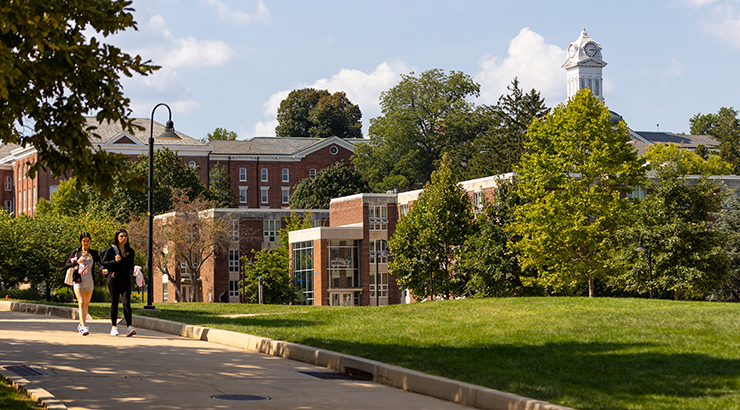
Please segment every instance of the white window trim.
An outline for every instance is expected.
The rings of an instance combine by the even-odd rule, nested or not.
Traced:
[[[290,180],[290,172],[288,168],[283,168],[282,171],[282,182],[289,182]]]
[[[248,196],[248,186],[240,186],[238,187],[239,191],[239,197],[240,203],[245,204],[247,203]],[[243,199],[245,199],[242,201],[241,191],[243,190],[245,194]]]
[[[247,169],[245,168],[240,168],[239,171],[239,181],[242,182],[247,182]]]
[[[290,187],[281,187],[281,194],[282,204],[289,204],[290,194]],[[287,194],[287,199],[286,196],[286,192]]]
[[[260,172],[261,177],[261,182],[268,182],[269,178],[269,172],[267,168],[262,168]]]
[[[260,203],[263,204],[269,204],[269,187],[260,187]]]

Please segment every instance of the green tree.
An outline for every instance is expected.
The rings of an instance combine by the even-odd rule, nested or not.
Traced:
[[[727,192],[721,190],[719,184],[704,175],[696,181],[690,181],[669,162],[657,169],[659,176],[650,189],[651,193],[638,203],[633,223],[623,228],[618,238],[622,245],[617,257],[621,265],[617,275],[610,280],[612,286],[630,292],[646,293],[651,287],[658,292],[671,291],[677,301],[681,294],[693,298],[700,298],[719,286],[727,272],[728,260],[722,246],[725,236],[710,223],[711,216],[718,211]],[[651,246],[653,282],[649,282],[647,257],[635,253],[636,241],[642,235],[643,247]]]
[[[208,197],[214,201],[215,207],[222,208],[232,208],[236,207],[230,185],[230,178],[225,169],[218,161],[211,171],[208,192]]]
[[[519,164],[527,137],[527,129],[535,118],[543,118],[549,110],[545,105],[545,101],[537,91],[533,89],[526,93],[521,89],[518,79],[516,77],[507,88],[509,93],[501,96],[495,107],[481,107],[482,111],[478,117],[483,122],[483,126],[487,126],[487,130],[479,137],[460,145],[454,152],[455,157],[456,171],[462,179],[472,179],[510,172]]]
[[[674,144],[663,145],[661,144],[652,144],[648,148],[643,157],[648,163],[648,169],[656,169],[670,164],[678,174],[685,175],[727,175],[732,173],[732,166],[716,155],[710,155],[705,159],[695,152],[689,151],[681,148]]]
[[[280,104],[277,115],[278,125],[275,130],[278,137],[301,137],[324,138],[335,136],[342,138],[362,138],[361,123],[361,112],[359,106],[351,103],[344,92],[338,92],[331,94],[326,90],[318,90],[311,88],[307,88],[293,91]]]
[[[416,77],[413,72],[408,75],[402,75],[401,81],[390,90],[381,93],[381,105],[382,115],[371,120],[368,143],[357,145],[352,163],[369,183],[373,191],[378,192],[396,189],[400,191],[419,188],[430,180],[430,176],[441,160],[443,155],[451,151],[462,143],[478,137],[488,128],[489,112],[485,109],[477,108],[467,98],[479,96],[480,87],[467,74],[452,71],[448,74],[439,69],[431,69]]]
[[[396,275],[399,286],[410,290],[416,298],[441,295],[446,298],[466,295],[469,278],[461,272],[454,272],[453,265],[458,249],[473,232],[473,210],[470,198],[462,187],[458,185],[449,160],[445,158],[437,171],[433,172],[431,182],[427,184],[407,215],[399,221],[394,234],[389,243],[394,258],[389,265],[389,273]]]
[[[465,241],[458,254],[453,266],[455,271],[466,277],[470,278],[467,287],[467,293],[477,297],[492,297],[519,296],[532,293],[532,289],[524,287],[520,278],[523,274],[516,252],[511,248],[510,243],[520,240],[507,228],[514,221],[514,211],[521,202],[515,191],[515,186],[513,180],[500,180],[496,191],[496,196],[493,201],[485,199],[476,216],[474,226],[474,231]]]
[[[210,141],[225,141],[236,140],[238,136],[236,132],[225,129],[226,128],[217,127],[212,133],[208,133],[206,137],[200,140],[206,143]]]
[[[733,166],[733,173],[740,173],[740,119],[738,116],[738,111],[731,107],[723,107],[719,109],[717,114],[704,114],[698,113],[689,120],[691,133],[697,135],[711,135],[719,141],[720,157]]]
[[[365,192],[369,192],[369,187],[360,174],[353,168],[347,165],[343,160],[327,168],[322,170],[317,174],[315,178],[308,178],[303,180],[296,185],[294,192],[290,199],[290,207],[294,209],[328,209],[332,198],[336,198]]]
[[[643,163],[629,144],[628,130],[624,122],[612,127],[610,113],[604,104],[587,90],[580,90],[569,102],[558,106],[542,120],[535,119],[528,131],[530,141],[525,145],[526,151],[516,172],[521,176],[516,192],[526,202],[516,209],[516,221],[510,226],[523,239],[511,245],[520,252],[519,257],[523,267],[538,269],[538,279],[542,284],[555,290],[571,290],[581,283],[588,283],[589,296],[594,297],[594,280],[610,274],[605,268],[609,253],[612,249],[615,231],[625,223],[631,204],[621,198],[634,186],[640,186],[644,179]]]
[[[709,300],[740,302],[740,198],[733,191],[728,197],[725,208],[713,214],[711,228],[719,233],[727,263],[727,274],[722,278],[717,286],[709,292]]]
[[[153,172],[155,176],[153,194],[153,211],[155,215],[167,212],[173,209],[172,197],[175,190],[184,190],[191,201],[207,193],[207,188],[201,181],[195,169],[183,165],[177,153],[166,148],[154,151],[153,166]],[[139,215],[146,213],[148,204],[147,193],[139,190],[129,185],[124,185],[123,181],[119,181],[110,198],[92,201],[88,206],[98,213],[108,215],[125,222],[134,214]],[[146,180],[148,172],[148,155],[140,155],[138,161],[129,162],[129,166],[136,178]]]
[[[251,264],[247,257],[243,257],[243,267],[246,285],[244,289],[249,295],[249,302],[254,303],[259,303],[259,278],[262,277],[263,295],[263,302],[267,304],[286,304],[292,302],[295,298],[295,292],[291,282],[289,270],[290,259],[289,250],[289,232],[291,231],[311,228],[310,214],[306,214],[302,219],[295,213],[291,213],[290,219],[286,220],[286,227],[279,232],[281,246],[274,249],[263,249],[257,252],[253,250],[254,260]]]
[[[126,168],[127,158],[123,155],[92,149],[90,134],[95,135],[95,127],[86,128],[86,115],[95,111],[97,121],[120,123],[124,130],[133,132],[134,125],[130,117],[129,100],[123,96],[120,76],[146,75],[157,69],[139,56],[132,56],[109,44],[101,43],[98,39],[132,28],[136,29],[129,0],[97,0],[93,2],[58,0],[28,0],[24,1],[5,1],[0,6],[0,93],[0,138],[2,142],[35,147],[41,160],[29,168],[28,175],[32,177],[41,169],[48,169],[56,179],[72,173],[107,196],[115,185],[117,179],[131,180]]]

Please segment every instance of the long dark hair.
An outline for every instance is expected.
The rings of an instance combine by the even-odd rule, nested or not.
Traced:
[[[91,240],[92,241],[90,233],[86,232],[82,232],[80,235],[79,240],[80,245],[77,250],[76,255],[78,257],[80,257],[80,255],[82,252],[82,240],[85,238],[87,238]]]
[[[127,236],[127,240],[125,246],[126,250],[119,250],[123,253],[128,254],[128,253],[133,251],[133,250],[130,245],[130,238],[128,238],[128,233],[125,229],[121,228],[116,231],[113,240],[112,244],[118,246],[119,246],[118,237],[120,233],[125,233]]]

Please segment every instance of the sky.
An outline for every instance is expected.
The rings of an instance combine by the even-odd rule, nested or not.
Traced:
[[[740,108],[740,0],[627,0],[615,1],[491,0],[364,0],[134,0],[132,5],[138,28],[101,39],[163,67],[153,75],[122,79],[125,95],[130,99],[134,117],[149,118],[156,103],[165,103],[171,108],[176,130],[198,139],[220,127],[237,133],[240,139],[274,135],[278,105],[290,91],[307,87],[345,92],[349,100],[361,108],[365,138],[371,119],[380,116],[379,96],[397,84],[403,74],[417,73],[436,68],[468,74],[481,86],[480,96],[471,100],[477,104],[494,104],[516,76],[524,90],[537,89],[551,108],[566,100],[566,73],[561,67],[566,60],[566,48],[585,28],[591,38],[602,46],[605,102],[610,109],[619,113],[633,130],[689,133],[689,119],[697,113],[713,113],[726,106]],[[154,119],[163,124],[167,119],[166,108],[158,108]]]

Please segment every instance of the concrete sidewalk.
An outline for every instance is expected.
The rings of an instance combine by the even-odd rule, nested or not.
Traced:
[[[76,331],[75,309],[0,302],[0,372],[38,397],[52,409],[372,409],[460,409],[470,408],[453,402],[464,403],[478,408],[508,410],[554,410],[567,408],[498,391],[425,374],[334,352],[247,335],[136,316],[133,321],[139,333],[133,337],[111,337],[109,320],[87,320],[92,334],[82,337]],[[45,375],[21,377],[9,371],[6,367],[24,365],[42,371]],[[261,396],[270,400],[238,401],[213,399],[215,395]],[[370,380],[346,379],[332,369]],[[38,314],[20,313],[8,309],[32,311]],[[157,329],[168,333],[162,333],[146,329]],[[119,329],[123,334],[125,326],[120,325]]]

